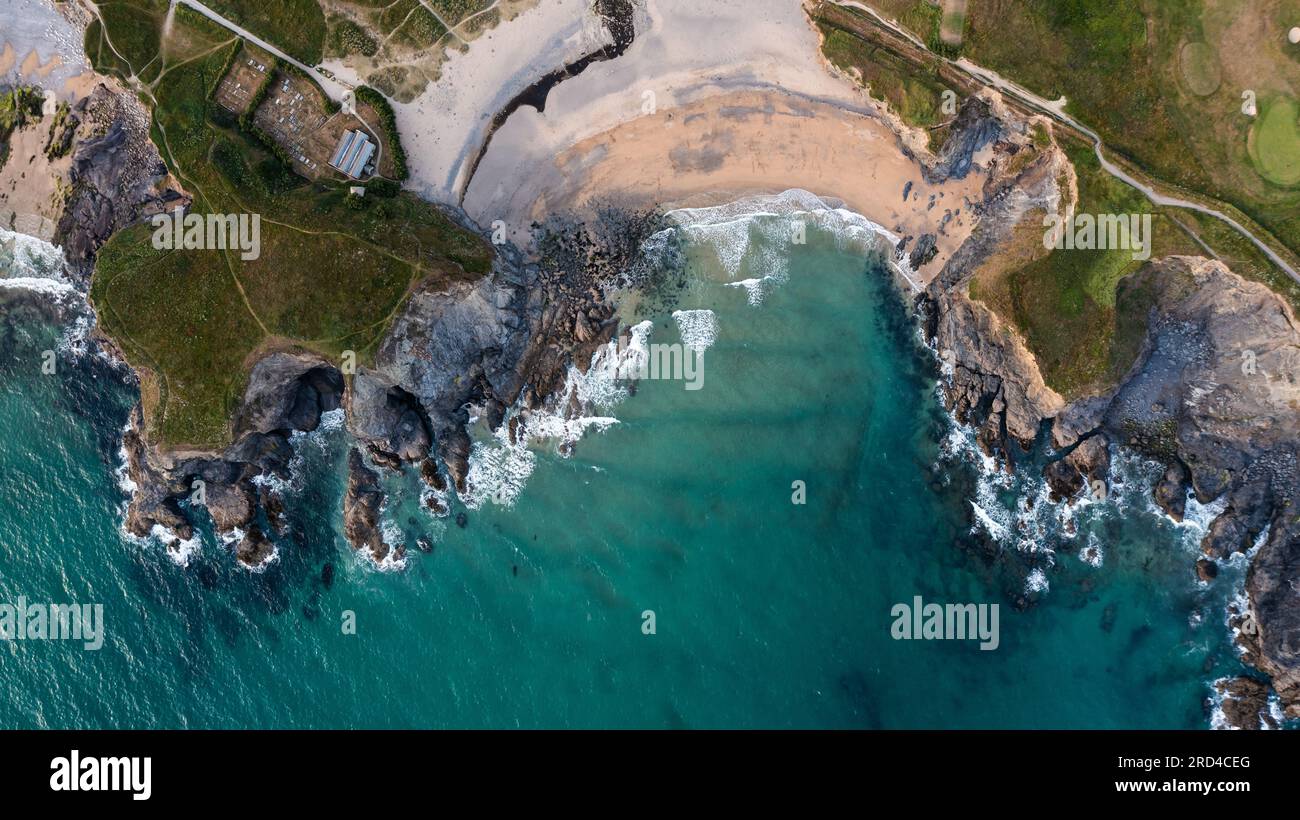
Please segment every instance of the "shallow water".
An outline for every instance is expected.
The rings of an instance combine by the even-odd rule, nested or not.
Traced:
[[[338,529],[348,439],[338,420],[297,440],[298,465],[286,499],[296,526],[264,573],[243,572],[206,527],[202,546],[182,567],[157,543],[124,539],[118,450],[134,392],[108,363],[60,341],[64,331],[32,311],[0,308],[0,601],[102,602],[108,639],[97,653],[56,641],[0,642],[0,725],[27,727],[558,727],[1194,727],[1207,725],[1207,681],[1238,668],[1220,612],[1241,571],[1229,567],[1212,589],[1196,585],[1192,571],[1196,526],[1177,528],[1149,508],[1134,461],[1117,504],[1094,504],[1079,513],[1075,543],[1101,546],[1101,566],[1091,566],[1060,541],[1058,513],[1040,504],[1024,526],[1033,536],[990,545],[974,522],[971,498],[1015,534],[1017,498],[1041,491],[1031,469],[1008,488],[987,475],[936,403],[936,369],[883,262],[863,256],[871,238],[839,216],[821,214],[802,245],[790,244],[779,219],[727,217],[742,229],[693,231],[691,281],[675,308],[712,311],[718,332],[704,355],[703,388],[689,391],[681,380],[647,380],[601,413],[619,420],[587,433],[567,459],[545,445],[526,457],[482,436],[476,450],[478,489],[465,528],[420,511],[416,478],[390,479],[389,529],[432,540],[433,554],[411,550],[404,569],[382,572],[352,554]],[[919,595],[927,602],[999,604],[1000,646],[982,652],[974,641],[893,640],[891,608]],[[652,342],[676,343],[681,329],[665,307],[653,320]],[[1024,612],[1013,608],[1034,568],[1047,583]],[[40,373],[43,350],[60,348],[56,377]],[[726,282],[770,275],[761,295]],[[806,504],[791,503],[795,481],[806,482]],[[642,632],[646,611],[654,611],[654,635]],[[343,633],[350,612],[357,634]]]

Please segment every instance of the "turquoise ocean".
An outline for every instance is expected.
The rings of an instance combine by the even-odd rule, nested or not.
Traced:
[[[1146,498],[1152,466],[1119,456],[1114,499],[1065,512],[1044,500],[1040,453],[1029,454],[1012,478],[991,469],[939,405],[937,359],[920,344],[908,286],[877,251],[874,229],[859,218],[797,198],[681,214],[690,281],[675,303],[626,317],[652,342],[707,347],[700,390],[668,378],[615,387],[567,455],[546,441],[520,449],[479,432],[470,498],[451,501],[467,525],[423,512],[416,478],[389,479],[388,529],[435,545],[384,571],[351,553],[339,526],[349,436],[336,415],[314,433],[297,436],[294,477],[283,488],[294,525],[264,572],[243,571],[207,525],[184,563],[155,541],[124,536],[121,436],[136,395],[122,371],[84,343],[89,318],[60,277],[57,250],[36,241],[1,233],[0,280],[0,602],[101,603],[107,638],[98,652],[64,641],[0,641],[0,727],[1206,727],[1214,720],[1210,681],[1240,670],[1223,617],[1224,603],[1240,593],[1244,562],[1226,566],[1213,587],[1197,583],[1191,567],[1211,508],[1196,507],[1182,526],[1160,515]],[[1000,646],[983,652],[974,641],[894,640],[892,608],[917,596],[926,602],[999,604]],[[792,208],[807,221],[806,243],[787,241]],[[52,350],[57,373],[41,372]]]

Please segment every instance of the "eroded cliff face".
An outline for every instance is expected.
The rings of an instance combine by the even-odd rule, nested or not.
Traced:
[[[329,362],[311,354],[278,352],[261,359],[253,369],[233,421],[234,443],[220,453],[163,452],[152,446],[142,431],[142,412],[137,405],[123,441],[128,476],[135,487],[127,506],[126,530],[137,537],[159,535],[173,549],[194,536],[193,523],[182,502],[193,511],[206,508],[216,532],[236,545],[236,559],[246,567],[257,569],[274,554],[266,533],[284,531],[283,504],[270,482],[254,480],[268,475],[288,480],[293,449],[288,440],[295,431],[311,432],[320,425],[322,416],[341,407],[344,391],[343,375]]]
[[[1046,477],[1056,499],[1069,499],[1107,482],[1110,443],[1131,448],[1168,466],[1165,475],[1152,490],[1155,501],[1175,519],[1181,519],[1189,492],[1204,503],[1223,498],[1227,507],[1212,524],[1201,546],[1206,556],[1193,568],[1203,581],[1217,576],[1216,561],[1259,545],[1248,574],[1246,610],[1229,613],[1247,661],[1269,676],[1289,718],[1300,716],[1300,510],[1297,506],[1297,451],[1300,447],[1300,333],[1289,305],[1262,285],[1245,281],[1217,261],[1196,257],[1172,257],[1153,261],[1121,284],[1120,301],[1147,311],[1148,332],[1137,360],[1113,392],[1068,403],[1043,383],[1037,364],[1015,332],[984,306],[969,299],[961,271],[983,256],[980,250],[949,266],[920,299],[928,336],[940,354],[945,373],[942,392],[956,418],[979,429],[978,440],[987,452],[1010,464],[1049,423],[1052,443],[1061,456],[1047,466]],[[1043,187],[1019,183],[1001,202],[1021,201],[1023,214],[1051,201]],[[1232,691],[1250,689],[1248,682],[1233,682]]]
[[[1150,263],[1121,284],[1120,300],[1138,294],[1137,304],[1148,304],[1148,330],[1141,354],[1120,386],[1109,394],[1077,402],[1059,416],[1053,426],[1054,444],[1066,449],[1077,441],[1111,440],[1167,464],[1167,472],[1153,490],[1153,497],[1173,518],[1181,518],[1189,492],[1204,504],[1219,498],[1227,504],[1206,533],[1196,571],[1207,583],[1217,577],[1216,561],[1257,547],[1246,579],[1247,608],[1228,613],[1247,661],[1270,676],[1288,717],[1300,717],[1300,520],[1297,452],[1300,448],[1300,331],[1289,305],[1262,285],[1246,281],[1219,262],[1197,257],[1170,257]]]
[[[939,355],[945,403],[959,421],[977,428],[980,447],[1009,467],[1047,429],[1056,455],[1044,472],[1055,501],[1068,501],[1083,493],[1105,493],[1112,444],[1130,448],[1167,465],[1166,473],[1151,491],[1156,503],[1180,520],[1190,493],[1203,503],[1222,498],[1226,506],[1203,538],[1203,558],[1188,570],[1209,583],[1217,576],[1217,560],[1256,548],[1246,582],[1246,607],[1228,614],[1247,662],[1269,676],[1288,717],[1300,717],[1300,515],[1297,453],[1300,447],[1300,335],[1291,307],[1261,284],[1248,282],[1217,261],[1188,256],[1155,260],[1121,283],[1117,300],[1128,309],[1146,311],[1147,333],[1136,362],[1114,390],[1068,403],[1044,383],[1037,363],[1017,333],[982,303],[969,298],[969,280],[982,264],[1011,248],[1017,227],[1044,214],[1059,213],[1078,198],[1074,168],[1055,144],[1039,149],[1025,162],[1010,159],[1028,148],[1024,125],[992,99],[967,103],[951,138],[928,166],[934,179],[969,166],[967,156],[991,140],[995,156],[975,230],[917,299],[925,336]],[[1256,717],[1261,700],[1258,683],[1241,677],[1222,686],[1229,720],[1253,729],[1272,720]]]
[[[1202,565],[1258,546],[1247,576],[1247,609],[1229,614],[1249,662],[1270,676],[1288,717],[1300,717],[1300,491],[1297,457],[1300,445],[1300,329],[1289,305],[1262,285],[1245,281],[1218,261],[1175,256],[1147,265],[1122,286],[1151,294],[1149,328],[1143,353],[1102,414],[1100,428],[1120,443],[1140,449],[1171,466],[1155,498],[1175,506],[1191,491],[1202,503],[1221,497],[1227,504],[1204,537]]]
[[[85,282],[89,280],[96,252],[116,231],[171,208],[187,205],[190,199],[170,175],[156,147],[149,139],[149,116],[134,96],[101,83],[86,97],[74,104],[58,137],[72,152],[63,185],[68,192],[51,241],[62,247],[71,270]]]
[[[619,330],[613,293],[642,267],[639,259],[644,241],[662,225],[657,214],[608,210],[589,222],[560,218],[538,228],[537,260],[531,262],[510,246],[500,246],[492,274],[479,282],[442,291],[422,291],[414,294],[379,347],[373,367],[357,373],[348,402],[348,425],[374,460],[396,469],[404,463],[423,462],[422,473],[431,484],[437,470],[426,463],[431,449],[459,492],[464,492],[471,446],[468,424],[480,417],[492,431],[500,427],[509,408],[518,407],[522,415],[544,408],[568,412],[569,397],[561,395],[570,365],[585,371],[597,349],[611,340]]]
[[[1037,436],[1044,420],[1058,415],[1066,405],[1062,397],[1046,385],[1032,356],[1017,333],[990,309],[967,295],[969,280],[984,262],[1007,250],[1017,226],[1036,215],[1056,212],[1072,191],[1062,189],[1062,183],[1073,187],[1073,170],[1063,152],[1053,144],[1041,148],[1032,144],[1028,123],[1009,112],[995,95],[968,100],[957,120],[952,134],[927,171],[927,178],[937,179],[970,167],[970,155],[992,140],[991,172],[984,188],[984,199],[974,207],[979,219],[973,232],[917,299],[926,337],[939,354],[945,377],[946,406],[961,422],[978,428],[981,447],[1009,463],[1015,458],[1010,441],[1026,449]]]

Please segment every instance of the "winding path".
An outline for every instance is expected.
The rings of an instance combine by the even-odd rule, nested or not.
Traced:
[[[1103,169],[1112,176],[1139,191],[1155,205],[1193,210],[1219,219],[1249,240],[1277,266],[1296,282],[1300,284],[1300,273],[1270,246],[1233,218],[1221,211],[1196,202],[1162,194],[1150,185],[1137,179],[1106,158],[1103,152],[1103,141],[1099,134],[1064,111],[1065,99],[1050,101],[988,69],[982,67],[965,58],[953,60],[934,53],[918,38],[873,9],[855,0],[830,0],[836,5],[859,10],[871,16],[879,25],[904,38],[920,49],[979,82],[1011,96],[1028,106],[1084,134],[1092,141],[1095,153]]]

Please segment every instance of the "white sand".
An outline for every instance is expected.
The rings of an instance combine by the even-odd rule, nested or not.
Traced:
[[[496,135],[480,173],[490,180],[526,171],[533,156],[553,156],[578,141],[641,115],[650,91],[657,110],[723,91],[754,88],[787,88],[816,97],[861,104],[857,90],[829,76],[820,63],[816,37],[798,0],[647,0],[638,20],[636,41],[619,60],[592,64],[582,75],[559,84],[550,94],[545,115],[527,107],[518,110]],[[412,170],[412,186],[434,200],[456,201],[494,114],[538,78],[610,42],[608,34],[591,14],[587,0],[546,0],[541,5],[501,24],[470,45],[466,53],[452,55],[444,66],[442,77],[412,104],[396,106]],[[345,77],[346,67],[329,65]]]
[[[492,118],[517,95],[538,79],[612,42],[607,31],[591,10],[589,0],[543,0],[542,3],[480,35],[463,52],[452,49],[442,66],[440,79],[410,104],[393,103],[412,175],[409,185],[431,200],[456,203],[466,173],[485,137]],[[343,79],[359,84],[356,72],[339,61],[327,61],[325,65]]]

